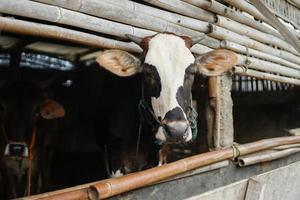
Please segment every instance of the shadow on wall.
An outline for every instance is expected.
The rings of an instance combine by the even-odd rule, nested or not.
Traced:
[[[300,97],[298,92],[294,90],[289,91],[257,92],[250,92],[244,93],[233,92],[232,96],[234,104],[233,110],[234,118],[235,141],[239,143],[246,143],[262,139],[275,137],[286,136],[287,134],[286,129],[290,129],[300,127]]]

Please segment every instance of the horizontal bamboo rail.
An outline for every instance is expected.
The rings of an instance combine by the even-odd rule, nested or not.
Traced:
[[[26,6],[22,2],[29,2],[25,0],[23,0],[16,4],[18,8],[4,9],[8,5],[12,6],[15,4],[9,3],[3,4],[3,10],[12,14],[19,14],[23,16],[27,15],[27,13],[21,11],[24,10],[24,5],[26,8],[27,12],[31,13],[31,6],[38,4],[41,8],[50,10],[51,12],[51,17],[41,16],[43,17],[35,16],[31,17],[39,17],[37,18],[55,22],[58,19],[51,19],[50,17],[54,18],[52,15],[58,15],[57,13],[63,11],[65,17],[64,21],[62,16],[60,19],[61,23],[80,27],[99,32],[108,34],[110,30],[106,25],[111,21],[106,21],[100,18],[90,16],[56,7],[34,2],[32,2]],[[117,12],[112,12],[116,14],[105,14],[105,12],[98,12],[98,8],[100,9],[102,5],[107,7],[103,8],[108,8],[115,9],[116,5],[102,2],[102,4],[98,1],[91,5],[92,1],[90,2],[85,0],[80,11],[85,12],[89,14],[96,15],[108,18],[113,16],[112,20],[117,20],[128,23],[141,23],[139,22],[135,22],[136,18],[134,16],[133,19],[129,18],[132,21],[126,21],[127,17],[119,17],[124,15],[118,15]],[[277,56],[281,55],[286,59],[290,59],[293,63],[297,59],[299,63],[299,57],[297,57],[292,54],[282,51],[273,48],[237,34],[233,35],[236,37],[242,38],[242,40],[237,40],[242,44],[248,47],[256,46],[256,48],[265,52],[271,52]],[[117,23],[113,22],[112,25],[116,27],[112,34],[119,37],[124,38],[126,33],[133,34],[140,36],[154,34],[156,30],[159,31],[164,31],[165,29],[158,25],[155,27],[155,31],[150,31],[145,29],[135,28],[131,26],[124,24]],[[229,36],[234,32],[215,26],[211,26],[215,28],[213,28],[211,35],[217,38],[223,38],[230,37],[229,39],[233,40],[233,37]],[[211,48],[220,48],[220,41],[216,40],[212,38],[207,37],[202,41],[200,43]],[[200,32],[194,31],[191,29],[185,28],[178,25],[176,26],[183,28],[181,33],[179,29],[178,32],[182,34],[188,32],[194,35],[201,34]],[[79,9],[72,4],[68,4],[62,2],[58,5],[62,5],[65,7]],[[82,19],[89,19],[86,24],[84,21],[84,26],[81,26],[80,20],[82,16]],[[57,4],[56,0],[50,4]],[[94,26],[94,22],[97,22],[98,26]],[[49,2],[45,0],[41,0],[44,2]],[[75,17],[72,15],[77,15],[79,16]],[[74,20],[76,23],[72,24]],[[75,3],[76,6],[79,3]],[[136,7],[136,4],[132,5]],[[151,28],[150,26],[145,28]],[[140,24],[134,24],[137,25],[142,25]],[[111,4],[113,7],[110,7]],[[121,12],[118,6],[119,11]],[[137,13],[132,11],[130,12]],[[96,21],[92,20],[97,19]],[[226,35],[228,31],[228,35]]]
[[[240,55],[240,64],[246,64],[246,61],[252,61],[248,67],[263,71],[268,71],[280,74],[286,76],[299,78],[299,71],[294,69],[299,69],[299,65],[300,61],[299,57],[285,51],[276,49],[218,26],[214,25],[210,25],[211,29],[209,35],[219,39],[232,40],[227,42],[221,42],[213,38],[207,37],[192,48],[192,52],[196,54],[203,54],[212,49],[223,47],[236,50],[237,52],[268,60],[265,61],[254,58],[250,58]],[[70,25],[102,33],[110,34],[110,28],[105,26],[111,23],[116,27],[112,34],[121,38],[125,38],[125,33],[134,34],[141,36],[148,34],[154,34],[156,31],[138,28],[128,25],[110,21],[58,7],[26,0],[12,0],[0,3],[0,12],[4,11],[10,14],[14,14],[22,16],[32,17],[38,19]],[[62,39],[83,44],[105,48],[116,48],[132,52],[141,52],[141,48],[134,44],[105,38],[82,32],[56,26],[39,24],[30,22],[25,22],[25,20],[23,25],[20,20],[15,20],[7,18],[1,18],[1,23],[6,26],[1,30],[6,31],[39,36]],[[133,4],[128,1],[122,1],[121,5],[125,7],[122,15],[114,14],[105,14],[105,11],[101,12],[96,12],[102,5],[106,8],[116,9],[121,12],[120,7],[117,6],[118,1],[113,3],[102,3],[105,2],[111,2],[106,0],[103,1],[87,0],[81,3],[75,0],[68,4],[68,1],[51,1],[51,3],[90,14],[105,17],[117,17],[113,19],[128,23],[133,22],[142,25],[139,21],[135,22],[135,16],[128,21],[124,21],[125,15],[128,11],[135,13],[135,9],[138,4],[136,3]],[[182,27],[172,23],[174,25],[181,28],[178,32],[183,30],[182,35],[186,32],[196,35],[201,33],[191,29]],[[163,0],[158,2],[166,2],[178,9],[173,2]],[[32,5],[39,14],[37,15],[32,14]],[[167,12],[162,15],[170,18],[171,14]],[[47,11],[48,14],[44,15],[38,9]],[[50,2],[49,0],[38,0],[45,2]],[[155,29],[159,31],[159,23]],[[241,44],[233,44],[233,40]],[[164,22],[171,23],[163,19],[160,19]],[[158,14],[158,8],[154,11]],[[83,27],[80,21],[84,21]],[[143,4],[140,9],[145,8]],[[226,19],[219,16],[219,19]],[[83,19],[87,19],[86,23]],[[98,25],[94,26],[95,22]],[[26,30],[23,33],[22,29]],[[276,57],[281,55],[281,58]],[[154,20],[157,18],[150,18]],[[24,24],[27,24],[25,28]]]
[[[67,200],[83,200],[90,199],[90,200],[107,198],[132,190],[147,186],[151,184],[154,184],[174,176],[179,176],[183,173],[191,170],[210,165],[215,163],[234,158],[234,156],[242,156],[278,147],[284,147],[283,145],[288,145],[284,149],[295,148],[300,141],[300,136],[287,136],[285,137],[281,137],[269,139],[266,139],[220,150],[201,154],[193,156],[183,159],[164,165],[139,172],[133,173],[125,176],[114,178],[70,188],[33,196],[21,198],[23,200],[58,200],[62,199]]]
[[[224,17],[222,16],[217,16],[217,22],[214,24],[244,36],[248,36],[250,38],[262,43],[267,44],[273,45],[290,52],[296,55],[298,54],[294,47],[289,44],[285,41],[279,38],[269,34],[260,31],[255,29],[239,23],[232,20]]]
[[[285,157],[296,153],[299,152],[300,152],[300,148],[289,148],[291,149],[277,150],[270,150],[262,152],[256,153],[256,154],[239,157],[237,162],[240,167],[243,167],[256,164],[270,161]]]
[[[206,33],[208,30],[207,23],[201,24],[201,29],[196,31],[192,29],[181,26],[170,22],[161,17],[150,15],[144,12],[135,12],[135,10],[129,9],[129,4],[125,7],[121,7],[111,1],[84,0],[78,9],[74,13],[78,13],[79,12],[119,22],[124,23],[123,26],[129,26],[126,28],[130,29],[134,26],[141,27],[145,29],[139,29],[135,28],[130,34],[138,36],[145,35],[152,35],[157,32],[172,32],[183,35],[194,36],[198,36],[203,33],[198,31],[204,30]],[[220,41],[209,37],[206,37],[199,43],[208,46],[212,48],[220,48]],[[46,2],[54,6],[58,4],[59,5],[65,8],[70,9],[74,8],[74,6],[68,2],[60,2],[44,0],[42,2]],[[103,32],[101,29],[95,30],[90,25],[89,29],[94,31]],[[125,32],[117,35],[119,37],[125,37]],[[135,30],[139,30],[137,33],[141,32],[144,34],[136,34]],[[39,3],[46,8],[47,5]],[[200,25],[198,24],[194,29]],[[149,32],[151,29],[152,33]],[[121,4],[125,4],[124,2]],[[58,9],[60,7],[56,7]],[[126,24],[132,25],[130,26]],[[27,8],[30,9],[30,7]],[[161,15],[164,16],[164,14]]]
[[[276,56],[280,57],[291,62],[295,63],[300,64],[300,61],[299,56],[297,56],[291,53],[287,52],[286,51],[273,48],[272,47],[256,41],[245,36],[240,35],[234,32],[224,28],[213,25],[211,25],[211,30],[209,34],[208,35],[215,38],[222,40],[229,40],[248,47],[251,48]]]
[[[207,172],[222,168],[229,166],[230,162],[229,160],[226,160],[218,162],[205,166],[201,167],[191,171],[186,172],[182,174],[177,175],[173,177],[160,181],[158,184],[172,181],[188,177],[193,176],[198,174]]]
[[[271,12],[269,8],[263,4],[260,0],[250,0],[250,1],[259,11],[268,21],[272,26],[272,27],[276,28],[284,38],[285,40],[286,41],[294,47],[300,55],[300,42],[294,33],[293,33],[281,22],[279,20],[275,15],[275,14]]]
[[[6,31],[37,36],[59,39],[97,47],[104,48],[116,48],[121,49],[132,52],[141,52],[141,49],[136,44],[123,42],[105,38],[89,34],[71,30],[68,29],[50,25],[45,25],[37,23],[23,21],[15,19],[10,18],[0,17],[0,26],[1,30]],[[274,72],[283,74],[288,76],[292,75],[296,77],[299,72],[287,69],[289,73],[285,73],[285,69],[280,69],[281,66],[271,63],[252,58],[247,58],[252,61],[249,67],[256,68],[260,70],[267,71],[270,69]],[[199,44],[193,47],[193,52],[199,54],[203,54],[211,50],[209,48]],[[281,79],[287,80],[293,84],[299,85],[297,79],[292,79],[284,77],[281,77],[280,80],[275,79],[281,83]],[[245,64],[247,57],[240,56],[241,64]],[[260,67],[265,67],[263,69]]]
[[[209,11],[203,9],[184,2],[185,1],[175,0],[142,0],[144,1],[164,9],[172,11],[178,13],[197,19],[206,21],[211,23],[215,22],[215,15]]]
[[[251,15],[257,19],[258,19],[267,23],[270,24],[270,22],[254,7],[256,6],[254,6],[248,2],[244,0],[238,0],[240,1],[232,0],[224,0],[224,1],[241,10],[245,12],[246,12]],[[300,33],[295,35],[298,35],[296,36],[300,38]],[[290,29],[291,32],[293,30],[286,26],[286,28]],[[275,15],[277,14],[275,12],[271,10]],[[289,21],[285,17],[284,20]],[[283,18],[283,17],[279,15],[279,16]],[[293,25],[296,23],[292,23]]]
[[[124,12],[124,8],[134,12],[143,13],[160,18],[172,23],[180,25],[184,27],[188,28],[205,33],[209,31],[208,24],[208,22],[206,22],[195,19],[174,13],[166,11],[156,8],[137,3],[127,0],[116,0],[112,1],[106,0],[107,5],[108,4],[113,4],[118,7],[121,7]],[[71,10],[80,11],[81,0],[74,0],[71,2],[54,1],[44,0],[35,0],[35,1],[52,5],[56,5],[62,7],[67,8]],[[86,2],[82,2],[82,3],[85,7],[88,6],[88,2],[84,1]],[[102,13],[98,14],[96,15],[102,15],[100,14]],[[93,7],[94,5],[90,6]]]
[[[289,2],[293,4],[293,5],[299,9],[300,9],[300,2],[297,0],[288,0]]]
[[[300,65],[287,61],[279,57],[266,53],[250,48],[246,47],[228,40],[224,40],[222,41],[221,42],[221,47],[227,49],[234,51],[238,53],[244,54],[250,56],[254,56],[254,57],[269,61],[286,66],[291,68],[300,70]]]
[[[131,52],[142,52],[142,49],[136,44],[132,42],[124,42],[116,40],[106,38],[99,36],[69,29],[53,25],[47,25],[39,23],[26,21],[7,17],[0,17],[0,30],[3,31],[32,36],[44,37],[66,41],[100,48],[105,48],[120,49]]]
[[[121,49],[126,51],[135,52],[142,52],[139,46],[133,43],[130,43],[118,41],[77,31],[75,31],[51,25],[47,25],[25,21],[9,18],[4,17],[0,17],[0,26],[1,30],[11,32],[51,38],[59,39],[82,44],[104,48],[114,48]],[[261,70],[269,71],[267,70],[270,69],[274,72],[280,72],[281,74],[282,69],[274,71],[273,68],[275,69],[282,66],[252,58],[248,58],[253,63],[248,67],[258,68]],[[193,52],[199,54],[203,54],[211,50],[211,49],[202,45],[198,44],[192,48]],[[245,64],[247,58],[240,55],[241,63],[239,64]],[[297,75],[298,71],[291,71],[286,75]],[[293,81],[294,84],[298,84],[297,81]],[[260,69],[264,66],[268,68]],[[273,66],[275,65],[275,68]]]
[[[254,6],[247,2],[243,0],[238,1],[232,0],[223,0],[226,2],[242,11],[246,12],[251,15],[257,19],[258,19],[267,23],[268,23],[268,21]]]
[[[153,168],[143,171],[139,172],[116,178],[106,180],[106,181],[91,186],[88,192],[90,200],[102,199],[110,197],[132,190],[146,186],[178,174],[203,166],[213,163],[232,158],[236,152],[234,153],[233,148],[226,148],[226,149],[205,153],[198,155],[193,156],[161,166]],[[262,140],[238,146],[236,151],[241,156],[256,152],[283,145],[298,143],[300,142],[300,136],[291,136],[287,137],[284,137],[269,139]]]
[[[7,1],[2,1],[0,4],[0,13],[3,13],[20,16],[52,22],[60,24],[68,25],[72,26],[102,33],[119,37],[123,38],[127,38],[126,34],[136,35],[137,36],[142,37],[155,34],[155,32],[143,29],[137,28],[132,26],[119,23],[87,15],[58,7],[35,2],[26,0],[11,0]]]
[[[271,34],[277,37],[282,38],[282,36],[274,29],[269,26],[267,26],[245,15],[238,11],[236,11],[220,3],[215,0],[182,0],[196,6],[204,9],[208,9],[210,11],[233,20],[240,23],[256,29],[266,33]]]
[[[245,70],[244,68],[240,67],[234,67],[233,69],[233,73],[237,74],[241,76],[249,76],[254,78],[268,80],[284,83],[300,86],[300,80],[298,79],[290,78],[277,75],[268,73],[262,72],[255,70],[249,69]]]
[[[238,54],[238,65],[242,65],[246,67],[246,68],[250,68],[255,69],[261,71],[270,72],[283,75],[284,76],[286,76],[300,79],[300,71],[290,68],[274,63],[258,59],[251,57],[249,57]]]
[[[300,144],[298,143],[295,144],[285,145],[284,145],[272,148],[274,150],[282,150],[294,148],[300,148]]]
[[[27,197],[22,197],[15,200],[88,200],[88,195],[87,191],[90,186],[94,184],[98,183],[106,180],[100,180],[102,181],[98,181],[80,185],[75,186],[67,188],[49,192],[40,194],[34,195]]]

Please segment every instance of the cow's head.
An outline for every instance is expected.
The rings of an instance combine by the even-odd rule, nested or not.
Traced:
[[[152,108],[157,119],[161,121],[162,126],[159,127],[156,133],[156,138],[161,141],[182,142],[190,141],[192,138],[192,134],[186,114],[191,104],[191,88],[193,83],[194,75],[198,73],[208,76],[217,76],[230,69],[237,63],[237,57],[233,52],[222,49],[212,51],[204,55],[195,58],[189,49],[203,37],[198,38],[196,41],[186,36],[179,36],[168,33],[160,33],[150,37],[140,38],[129,36],[131,40],[140,45],[143,49],[143,57],[141,60],[132,55],[127,52],[119,50],[108,50],[101,53],[96,61],[103,67],[113,73],[120,76],[129,76],[138,73],[142,73],[143,78],[146,88],[146,93],[150,96]]]
[[[47,98],[44,92],[44,88],[37,85],[25,82],[4,83],[0,88],[0,134],[3,134],[1,138],[4,138],[5,146],[4,155],[1,155],[4,167],[7,171],[7,175],[10,183],[11,183],[10,189],[12,189],[12,198],[25,193],[20,189],[15,188],[21,188],[26,189],[21,185],[24,185],[22,181],[27,173],[28,168],[28,161],[32,150],[33,150],[35,139],[35,131],[37,122],[40,117],[47,119],[52,119],[64,116],[65,112],[62,106],[55,101]],[[27,163],[25,164],[21,166],[20,163]]]
[[[11,156],[28,156],[26,152],[27,147],[32,143],[32,138],[35,131],[37,121],[40,116],[45,119],[52,119],[56,118],[63,117],[65,113],[64,108],[60,104],[53,100],[46,98],[44,93],[43,88],[39,87],[34,84],[22,83],[11,83],[0,88],[0,116],[2,127],[1,126],[4,136],[8,143],[5,154]]]

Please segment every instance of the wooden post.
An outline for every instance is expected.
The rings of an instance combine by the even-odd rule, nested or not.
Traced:
[[[219,149],[233,145],[234,138],[232,108],[233,105],[231,97],[231,93],[232,79],[230,75],[223,75],[216,77],[210,77],[208,81],[208,104],[206,112],[207,123],[207,127],[208,131],[207,134],[208,146],[210,150],[214,150]]]

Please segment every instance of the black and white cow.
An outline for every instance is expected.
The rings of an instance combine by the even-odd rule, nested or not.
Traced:
[[[1,173],[3,180],[3,185],[5,188],[5,198],[14,198],[36,192],[39,173],[39,168],[38,164],[40,157],[41,136],[37,129],[37,124],[40,118],[41,117],[48,120],[62,117],[66,114],[64,108],[57,102],[46,95],[44,86],[26,81],[26,82],[12,81],[14,82],[3,82],[0,88],[0,129],[1,137],[3,142],[1,146],[0,165]]]
[[[130,76],[138,73],[142,73],[143,84],[145,85],[145,97],[151,105],[155,117],[159,124],[155,134],[156,139],[165,142],[189,142],[192,138],[192,131],[187,116],[190,107],[192,98],[191,91],[195,73],[199,73],[209,76],[216,76],[230,69],[237,63],[237,57],[233,52],[223,49],[215,50],[199,57],[195,58],[191,52],[190,48],[196,43],[204,37],[202,36],[195,40],[185,36],[180,36],[170,33],[159,33],[153,36],[143,38],[139,38],[132,36],[128,36],[132,41],[138,44],[142,47],[143,51],[142,60],[127,52],[119,50],[107,50],[100,54],[97,60],[100,66],[119,76]]]

